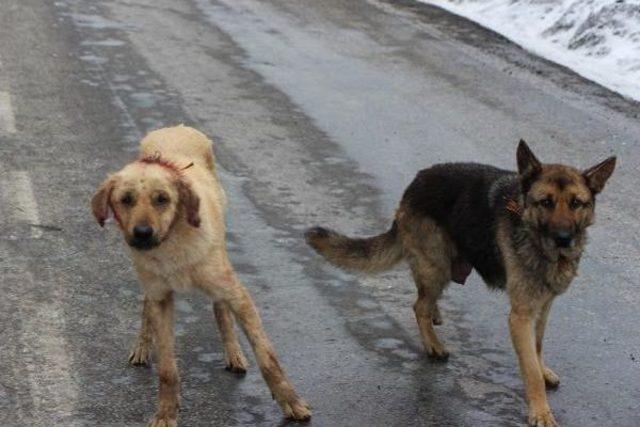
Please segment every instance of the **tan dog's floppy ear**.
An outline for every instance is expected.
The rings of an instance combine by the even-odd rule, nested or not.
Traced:
[[[102,183],[98,190],[93,197],[91,201],[91,206],[93,214],[100,226],[103,227],[109,215],[109,208],[110,206],[109,201],[114,187],[115,181],[113,177],[110,177]]]
[[[194,193],[189,184],[188,184],[182,180],[177,180],[176,185],[178,190],[180,201],[184,208],[186,213],[188,223],[194,227],[199,227],[200,223],[199,209],[200,201],[199,197]]]
[[[541,171],[543,166],[530,149],[525,141],[521,139],[517,148],[517,156],[518,174],[520,175],[520,179],[523,192],[528,192],[531,184]]]
[[[585,179],[588,186],[595,195],[601,192],[606,182],[614,171],[616,163],[616,157],[612,156],[600,163],[587,169],[583,172],[583,176]]]

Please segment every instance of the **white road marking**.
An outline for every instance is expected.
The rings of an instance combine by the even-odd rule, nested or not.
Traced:
[[[79,393],[78,385],[73,377],[72,361],[68,353],[69,345],[65,336],[66,325],[64,313],[65,290],[64,285],[49,283],[44,286],[35,280],[32,273],[22,266],[16,265],[13,261],[10,268],[3,268],[4,274],[1,282],[5,290],[5,296],[20,323],[19,336],[22,352],[19,356],[26,373],[24,384],[28,389],[29,397],[33,410],[31,415],[18,411],[26,420],[33,416],[51,418],[53,425],[77,425],[68,422],[67,417],[73,416]],[[3,220],[11,223],[40,225],[40,215],[33,188],[32,181],[27,171],[0,171],[0,189]],[[31,239],[42,237],[42,230],[32,226],[30,232]]]
[[[26,369],[27,375],[26,381],[33,406],[33,414],[38,417],[52,417],[53,425],[59,425],[55,420],[60,422],[65,418],[73,415],[75,403],[79,395],[77,383],[72,377],[71,360],[67,351],[69,346],[64,336],[65,320],[62,305],[64,291],[61,286],[48,286],[46,292],[46,302],[32,299],[34,295],[42,294],[42,289],[29,271],[17,269],[8,282],[14,282],[19,291],[10,290],[14,301],[13,305],[20,323],[20,341],[22,345],[21,362]],[[24,294],[32,296],[29,298],[20,298],[15,296]]]
[[[31,238],[40,238],[42,235],[42,230],[36,226],[40,224],[40,218],[31,180],[27,171],[10,171],[2,174],[2,189],[3,209],[9,221],[19,223],[32,225],[30,233]]]
[[[16,133],[15,122],[15,118],[12,106],[10,93],[5,91],[0,91],[0,132],[5,133],[11,134]]]

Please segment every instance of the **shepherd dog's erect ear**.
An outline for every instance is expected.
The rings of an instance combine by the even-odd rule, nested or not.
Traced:
[[[527,193],[532,183],[542,170],[542,165],[530,149],[525,141],[521,139],[517,148],[517,158],[518,172],[523,192]]]
[[[612,156],[600,163],[587,169],[582,173],[588,186],[593,193],[593,194],[597,194],[601,192],[606,182],[614,171],[616,163],[616,157]]]
[[[103,182],[91,200],[91,206],[93,214],[99,225],[103,227],[107,218],[108,218],[110,205],[109,201],[115,184],[115,179],[112,176]]]
[[[194,193],[190,185],[181,179],[176,181],[176,186],[178,190],[180,201],[184,208],[186,213],[187,221],[192,227],[199,227],[200,223],[199,209],[200,201],[199,197]]]

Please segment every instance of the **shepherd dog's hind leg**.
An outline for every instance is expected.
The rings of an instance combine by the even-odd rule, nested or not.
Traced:
[[[422,257],[414,257],[410,262],[411,270],[418,292],[418,298],[413,306],[423,343],[428,356],[436,360],[445,361],[449,358],[449,353],[445,347],[438,338],[433,326],[434,321],[439,314],[437,306],[437,302],[449,280],[447,270],[441,268],[426,258]]]
[[[436,360],[444,361],[448,359],[449,354],[447,350],[437,337],[433,325],[443,323],[437,303],[444,289],[451,279],[451,260],[456,256],[453,244],[447,233],[433,221],[427,218],[416,218],[400,209],[397,218],[399,227],[407,257],[418,292],[418,297],[413,307],[423,343],[428,356]]]
[[[441,313],[437,301],[434,305],[434,307],[432,315],[432,319],[433,325],[434,325],[438,326],[443,324],[443,321]]]

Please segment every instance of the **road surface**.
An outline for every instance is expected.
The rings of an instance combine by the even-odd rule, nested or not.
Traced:
[[[88,200],[105,175],[134,158],[140,137],[153,128],[180,123],[194,125],[213,137],[229,201],[229,247],[234,264],[256,300],[267,329],[293,382],[314,408],[313,426],[509,426],[522,424],[526,415],[522,384],[508,334],[506,297],[487,290],[475,273],[464,287],[452,284],[445,296],[440,334],[453,353],[447,364],[430,364],[422,350],[411,307],[416,291],[405,266],[378,277],[361,277],[331,269],[302,242],[303,229],[320,223],[354,234],[374,234],[386,229],[402,192],[418,170],[438,161],[473,160],[514,169],[516,141],[525,137],[542,160],[567,162],[584,168],[616,153],[620,164],[597,205],[598,217],[579,278],[553,308],[546,343],[547,362],[562,376],[562,386],[548,397],[561,425],[636,426],[640,423],[639,243],[638,199],[640,107],[561,68],[533,57],[495,34],[437,9],[407,1],[112,0],[97,2],[74,0],[0,1],[0,362],[0,411],[7,426],[141,426],[154,412],[157,381],[152,368],[132,368],[125,363],[139,323],[139,290],[115,225],[100,230],[89,213]],[[209,305],[199,294],[179,297],[176,329],[179,364],[183,380],[181,421],[184,426],[269,426],[285,424],[255,366],[240,380],[223,370],[221,348]]]

